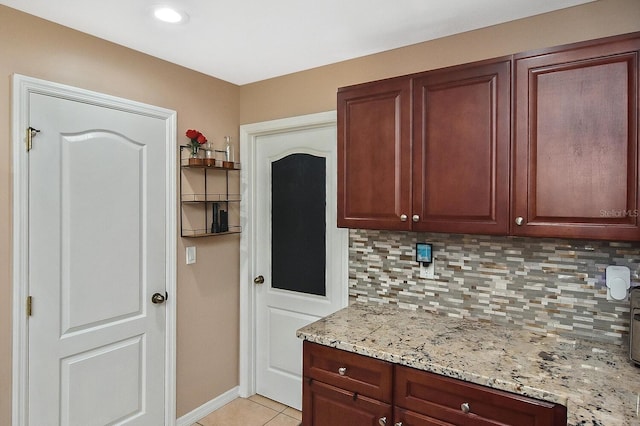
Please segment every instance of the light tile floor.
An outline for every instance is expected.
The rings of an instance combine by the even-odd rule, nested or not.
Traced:
[[[301,412],[285,405],[256,394],[248,398],[238,398],[220,408],[191,426],[297,426],[301,425],[302,416]]]

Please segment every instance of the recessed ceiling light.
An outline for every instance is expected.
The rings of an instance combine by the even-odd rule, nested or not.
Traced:
[[[161,21],[169,23],[179,23],[184,22],[188,19],[186,13],[177,11],[177,10],[167,6],[160,6],[154,9],[154,14],[155,18]]]

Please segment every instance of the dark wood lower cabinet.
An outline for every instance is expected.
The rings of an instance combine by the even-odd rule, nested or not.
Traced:
[[[303,347],[303,426],[368,426],[384,424],[392,424],[392,406],[393,364],[357,354],[305,341]]]
[[[303,426],[339,425],[352,426],[378,426],[381,419],[389,419],[388,424],[391,424],[392,412],[392,405],[311,379],[305,379],[303,394]]]
[[[397,407],[395,407],[395,421],[394,425],[401,424],[398,426],[456,426],[454,423],[446,422],[411,411],[407,410]]]
[[[401,426],[436,425],[455,425],[502,426],[506,425],[521,426],[555,426],[566,425],[566,408],[560,405],[523,396],[403,366],[396,366],[394,372],[394,403]],[[411,413],[415,418],[411,421],[401,421],[402,413]]]
[[[303,426],[508,426],[566,426],[567,412],[564,406],[543,401],[399,365],[305,341],[303,347],[304,356],[303,371]]]

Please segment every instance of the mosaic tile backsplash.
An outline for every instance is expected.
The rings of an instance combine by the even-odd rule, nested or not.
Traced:
[[[573,240],[361,230],[351,229],[349,235],[349,293],[359,301],[396,304],[409,309],[419,309],[453,317],[510,323],[535,332],[557,334],[569,338],[584,338],[618,344],[627,344],[629,328],[629,301],[608,301],[606,297],[605,270],[608,265],[628,266],[631,272],[631,286],[640,285],[640,243]],[[434,279],[419,278],[420,266],[415,260],[415,246],[417,242],[432,243],[435,266]]]

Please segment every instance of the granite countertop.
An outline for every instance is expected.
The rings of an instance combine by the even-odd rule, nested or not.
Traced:
[[[440,316],[428,312],[403,309],[390,305],[356,303],[298,330],[297,335],[301,339],[423,370],[567,406],[569,425],[611,426],[616,425],[640,425],[640,369],[629,360],[627,347],[588,341],[577,341],[539,334],[506,325]]]

